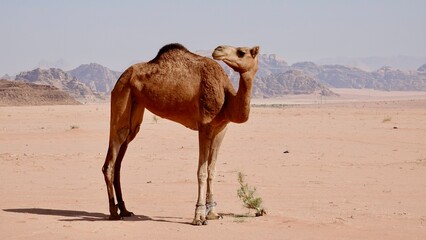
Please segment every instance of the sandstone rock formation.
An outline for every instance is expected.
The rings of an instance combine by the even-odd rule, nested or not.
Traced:
[[[66,105],[81,104],[74,99],[68,94],[66,92],[62,91],[55,87],[47,85],[40,85],[31,83],[27,83],[18,81],[11,81],[2,79],[4,80],[0,80],[0,106],[10,106],[33,105]]]
[[[82,102],[99,100],[100,98],[99,94],[94,93],[91,89],[74,77],[60,69],[53,68],[47,69],[42,69],[38,68],[31,71],[22,72],[16,76],[15,80],[20,81],[42,85],[48,85],[53,86],[70,94],[74,98]]]
[[[424,64],[418,68],[417,71],[420,73],[426,73],[426,64]]]
[[[308,63],[297,63],[292,65],[291,68],[299,70],[310,76],[329,87],[340,88],[352,88],[361,89],[365,88],[372,89],[390,91],[426,91],[426,64],[418,68],[417,71],[405,71],[388,67],[383,67],[375,71],[369,72],[356,68],[339,65],[317,65],[314,63]]]
[[[92,91],[102,93],[106,93],[106,94],[110,93],[121,73],[116,71],[113,71],[99,64],[93,63],[88,64],[84,64],[68,72],[70,74],[75,77],[80,81],[90,87]]]
[[[271,74],[264,76],[260,76],[255,82],[253,93],[256,97],[277,97],[285,95],[302,94],[318,94],[324,96],[331,96],[336,94],[331,91],[322,84],[318,82],[312,77],[299,70],[290,70],[283,73]]]

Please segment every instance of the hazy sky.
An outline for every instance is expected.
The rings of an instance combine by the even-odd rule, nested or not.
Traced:
[[[354,57],[406,55],[413,56],[426,56],[426,0],[292,0],[260,1],[240,0],[236,1],[190,0],[161,1],[91,0],[0,0],[0,76],[6,73],[13,74],[35,68],[41,60],[53,62],[64,59],[70,69],[84,63],[96,62],[115,70],[123,70],[134,61],[151,60],[165,43],[180,42],[190,50],[211,49],[222,44],[242,46],[261,45],[261,53],[276,53],[290,63],[339,56]]]

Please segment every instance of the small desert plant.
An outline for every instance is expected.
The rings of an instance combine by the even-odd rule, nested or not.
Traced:
[[[238,196],[243,202],[244,207],[248,208],[249,210],[253,208],[256,212],[256,216],[262,216],[266,214],[266,213],[262,206],[262,199],[259,197],[255,197],[256,188],[251,189],[245,181],[243,173],[239,172],[238,175],[238,181],[240,185],[240,187],[237,191]]]
[[[75,129],[79,129],[79,126],[75,125],[71,125],[70,128],[71,130]]]
[[[388,116],[386,117],[382,120],[383,123],[388,122],[390,122],[392,119],[392,117]]]

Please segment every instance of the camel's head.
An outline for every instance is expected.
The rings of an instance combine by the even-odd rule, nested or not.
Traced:
[[[219,46],[212,52],[212,57],[217,60],[221,60],[234,70],[240,73],[243,73],[248,71],[252,71],[256,72],[258,68],[258,61],[257,57],[259,52],[259,45],[252,48],[244,47],[220,46]]]

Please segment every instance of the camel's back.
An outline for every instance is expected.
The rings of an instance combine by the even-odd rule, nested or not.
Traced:
[[[190,53],[184,46],[178,43],[174,43],[163,46],[160,50],[159,50],[156,57],[149,62],[152,63],[157,63],[164,60],[165,56],[167,59],[167,55],[176,56],[180,55],[183,53]],[[180,52],[180,54],[176,54],[172,52]]]
[[[215,61],[209,58],[195,54],[189,51],[183,46],[179,44],[169,44],[160,49],[156,57],[147,63],[136,64],[132,66],[135,78],[134,80],[144,84],[145,86],[155,84],[157,88],[165,87],[163,88],[168,89],[174,86],[176,87],[181,86],[189,89],[194,88],[198,91],[199,87],[202,82],[210,82],[211,85],[225,86],[229,80],[222,67]]]

